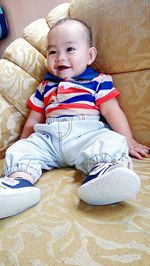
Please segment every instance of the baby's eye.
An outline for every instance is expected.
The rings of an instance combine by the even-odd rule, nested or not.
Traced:
[[[49,50],[49,55],[56,54],[56,51],[55,50],[51,50],[50,52]]]
[[[76,49],[72,47],[68,47],[67,50],[67,52],[70,52],[75,50]]]

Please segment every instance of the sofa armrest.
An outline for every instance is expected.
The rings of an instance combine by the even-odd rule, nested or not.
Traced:
[[[0,159],[2,159],[4,157],[6,149],[19,138],[23,125],[25,122],[25,117],[10,103],[1,95],[0,96]]]

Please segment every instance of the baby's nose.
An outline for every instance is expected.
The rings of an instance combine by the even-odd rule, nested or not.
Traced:
[[[67,58],[66,57],[64,53],[60,53],[59,55],[58,53],[57,60],[59,62],[63,61]]]

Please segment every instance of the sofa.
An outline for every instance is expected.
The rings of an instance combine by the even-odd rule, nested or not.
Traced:
[[[127,201],[105,206],[90,206],[78,199],[77,190],[84,178],[84,174],[72,168],[55,169],[51,171],[45,171],[36,185],[41,189],[42,195],[40,203],[20,214],[0,220],[0,265],[43,266],[59,266],[63,265],[70,266],[119,266],[123,265],[150,266],[150,205],[149,201],[150,191],[150,158],[139,160],[133,158],[134,171],[141,177],[141,189],[136,198]],[[119,102],[127,117],[135,139],[146,145],[150,145],[150,106],[149,102],[150,78],[150,45],[149,36],[150,14],[150,2],[146,0],[125,0],[121,1],[115,0],[72,0],[72,2],[59,5],[49,12],[46,18],[40,18],[29,25],[23,30],[22,36],[11,43],[6,49],[0,63],[0,175],[3,176],[3,164],[6,149],[19,139],[24,124],[29,114],[29,110],[26,104],[28,98],[34,91],[43,78],[47,70],[45,61],[46,53],[46,34],[56,21],[67,16],[83,20],[90,26],[93,34],[93,42],[99,52],[93,65],[94,69],[112,75],[116,87],[120,90],[121,94],[118,98]]]

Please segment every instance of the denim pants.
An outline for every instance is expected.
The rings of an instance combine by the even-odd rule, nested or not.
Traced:
[[[72,117],[48,118],[45,124],[35,124],[35,133],[34,133],[26,139],[21,139],[7,149],[5,160],[4,174],[8,176],[13,173],[22,171],[31,175],[35,182],[38,180],[42,173],[42,170],[50,170],[54,168],[68,167],[74,167],[87,174],[88,174],[95,165],[100,163],[115,162],[119,161],[123,162],[126,167],[128,167],[131,160],[128,154],[128,148],[125,137],[113,131],[105,124],[99,120],[99,117],[85,116],[75,116]]]

